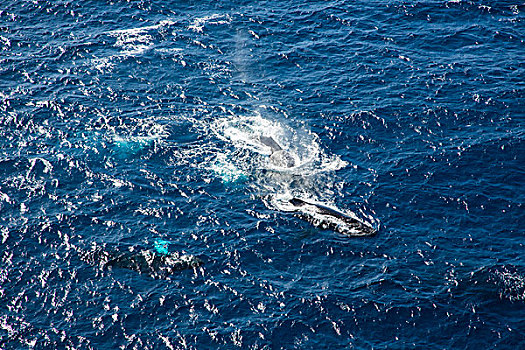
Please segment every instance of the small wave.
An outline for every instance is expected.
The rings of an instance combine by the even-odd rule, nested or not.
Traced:
[[[138,56],[143,54],[154,47],[153,39],[153,35],[151,32],[160,30],[160,28],[172,26],[176,22],[169,20],[161,20],[158,24],[142,27],[115,30],[106,32],[104,34],[110,37],[117,38],[113,46],[117,48],[121,49],[120,53],[104,57],[95,58],[91,61],[94,68],[102,72],[112,70],[114,67],[114,59],[120,59]]]
[[[201,17],[195,18],[192,22],[187,28],[198,33],[202,33],[205,25],[210,24],[218,25],[231,23],[231,17],[227,15],[212,14],[212,15]]]
[[[115,36],[129,36],[138,35],[146,31],[155,30],[165,26],[170,26],[176,24],[176,22],[169,20],[162,20],[158,22],[160,23],[154,25],[141,27],[110,31],[106,32],[106,34]]]
[[[240,169],[234,164],[229,161],[227,155],[223,153],[219,153],[215,162],[212,163],[210,169],[217,175],[221,178],[223,183],[234,183],[241,182],[247,179],[245,172]]]
[[[507,299],[511,301],[525,301],[525,276],[519,272],[516,268],[508,266],[503,266],[496,268],[492,269],[491,278],[489,279],[497,284],[500,288],[499,293],[501,298]]]
[[[143,149],[152,145],[156,142],[160,141],[162,136],[160,135],[139,136],[135,136],[123,137],[117,135],[113,137],[113,144],[117,152],[124,155],[137,153]]]

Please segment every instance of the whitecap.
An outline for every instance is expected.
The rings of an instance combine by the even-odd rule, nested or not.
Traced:
[[[192,22],[187,28],[198,33],[202,33],[205,25],[210,24],[218,25],[231,23],[231,17],[227,15],[214,14],[206,16],[195,18]]]
[[[107,36],[117,38],[113,46],[121,49],[121,52],[117,54],[104,57],[100,57],[92,59],[91,62],[94,68],[102,72],[109,71],[114,67],[113,61],[116,59],[123,59],[129,57],[139,56],[150,50],[154,47],[152,32],[160,29],[161,28],[173,25],[176,22],[169,20],[163,20],[156,24],[142,27],[122,29],[110,31],[103,33]]]

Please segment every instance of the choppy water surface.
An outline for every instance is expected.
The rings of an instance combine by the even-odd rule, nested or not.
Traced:
[[[525,53],[525,6],[519,2],[438,2],[266,1],[262,2],[36,1],[7,1],[0,5],[0,233],[0,348],[151,349],[179,349],[460,348],[518,348],[525,343],[524,181]],[[298,215],[288,200],[294,196],[321,203],[362,221],[379,231],[374,237],[353,237]],[[271,147],[260,142],[260,135],[272,137],[288,154],[291,167],[274,161]]]

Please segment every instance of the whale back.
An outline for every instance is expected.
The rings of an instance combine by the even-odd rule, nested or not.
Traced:
[[[361,221],[357,218],[325,205],[318,203],[309,202],[299,198],[294,197],[288,201],[297,209],[295,211],[298,216],[304,220],[309,222],[315,226],[325,229],[330,229],[345,235],[356,236],[369,236],[374,235],[378,232],[373,227]]]
[[[259,137],[259,141],[264,145],[271,148],[272,153],[283,150],[282,149],[282,147],[270,136],[266,136],[260,135]]]

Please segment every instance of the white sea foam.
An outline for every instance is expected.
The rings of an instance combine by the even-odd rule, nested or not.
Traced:
[[[162,20],[157,24],[154,25],[141,27],[110,31],[106,32],[106,34],[111,35],[136,35],[142,33],[146,31],[155,30],[160,28],[166,26],[174,25],[177,22],[172,21],[168,19],[169,20]]]
[[[199,33],[202,33],[205,25],[210,24],[218,25],[231,23],[231,17],[227,15],[212,14],[212,15],[201,17],[195,18],[192,22],[188,27],[188,29],[192,30]]]
[[[155,51],[162,53],[172,54],[181,52],[184,49],[180,48],[157,48],[159,49],[155,49]]]
[[[233,183],[241,181],[244,181],[247,177],[245,173],[233,163],[229,160],[227,154],[223,153],[218,153],[215,161],[211,165],[210,169],[221,178],[223,183]]]
[[[153,37],[151,32],[157,31],[161,28],[173,25],[175,22],[168,20],[163,20],[156,24],[142,27],[123,29],[110,31],[103,33],[107,36],[117,38],[113,46],[121,49],[121,52],[115,55],[112,55],[105,57],[96,58],[91,61],[93,66],[101,72],[113,70],[115,60],[130,57],[140,56],[154,47]]]
[[[10,47],[11,45],[11,43],[9,39],[5,37],[0,35],[0,43],[4,45],[6,47]]]
[[[231,143],[234,147],[251,151],[260,155],[269,156],[273,153],[271,147],[259,141],[261,136],[270,137],[274,140],[295,160],[293,168],[282,166],[266,157],[264,163],[257,166],[271,170],[306,175],[320,172],[335,171],[346,166],[347,162],[341,160],[338,156],[325,154],[320,145],[316,134],[302,128],[294,128],[283,121],[264,118],[259,111],[250,116],[230,116],[216,120],[212,125],[211,129],[219,139]]]

